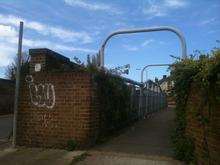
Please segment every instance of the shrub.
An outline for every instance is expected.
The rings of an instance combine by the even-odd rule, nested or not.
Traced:
[[[138,111],[133,107],[131,107],[131,92],[128,86],[124,80],[122,78],[115,76],[109,72],[104,70],[99,70],[95,67],[91,66],[87,66],[87,70],[93,74],[94,75],[94,79],[96,83],[100,107],[100,113],[101,119],[100,123],[101,129],[98,141],[101,141],[107,137],[114,134],[119,130],[123,128],[124,128],[130,124],[136,119]]]
[[[77,145],[77,144],[76,140],[72,139],[71,139],[67,141],[67,149],[68,151],[72,151],[76,149]]]
[[[96,73],[95,80],[97,82],[98,90],[98,94],[100,102],[100,112],[104,119],[102,122],[103,131],[106,132],[103,134],[110,134],[120,129],[125,127],[131,122],[133,118],[132,117],[134,113],[130,106],[130,91],[126,83],[121,78],[112,76],[111,74],[103,72],[101,72],[97,74]]]
[[[203,144],[208,145],[207,140],[207,126],[209,119],[202,113],[204,105],[208,105],[212,104],[214,98],[217,98],[215,93],[212,92],[216,85],[217,76],[220,72],[220,49],[214,49],[210,54],[204,54],[200,53],[197,59],[193,58],[185,59],[187,60],[178,61],[172,66],[171,71],[171,77],[174,83],[173,94],[175,98],[176,104],[175,113],[176,111],[175,129],[173,130],[172,139],[174,151],[176,158],[186,161],[187,163],[195,161],[194,148],[195,150],[192,137],[187,136],[185,131],[187,123],[186,118],[186,109],[192,82],[198,90],[199,89],[202,94],[201,99],[202,97],[202,106],[196,105],[197,113],[199,123],[200,122],[203,129],[204,134],[203,140],[207,142]],[[209,154],[208,146],[204,146]],[[213,98],[213,93],[215,95]]]

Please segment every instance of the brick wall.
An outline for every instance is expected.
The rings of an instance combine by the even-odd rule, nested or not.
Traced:
[[[93,76],[85,71],[79,70],[80,67],[67,60],[64,61],[58,60],[64,69],[60,69],[58,73],[55,67],[56,72],[52,71],[55,66],[53,65],[55,60],[62,55],[48,51],[44,51],[38,49],[33,51],[32,51],[30,65],[30,74],[32,77],[32,83],[29,75],[28,81],[22,80],[20,91],[18,115],[17,144],[22,146],[58,148],[65,148],[68,140],[75,139],[81,147],[89,146],[94,143],[98,134],[99,119],[98,112],[98,105],[96,93],[96,87],[93,81]],[[33,67],[35,63],[39,63],[43,66],[41,71],[35,72]],[[45,60],[48,58],[48,52],[51,60]],[[53,86],[55,99],[53,96],[52,86]],[[53,64],[49,64],[52,60]],[[66,71],[65,68],[69,68]],[[50,106],[54,104],[54,106]]]
[[[35,72],[35,68],[36,64],[41,64],[41,71],[48,72],[56,71],[60,72],[69,71],[78,71],[82,67],[70,61],[70,59],[60,54],[49,49],[44,48],[42,49],[30,49],[29,52],[30,56],[31,54],[30,67],[30,72],[33,73]]]
[[[191,137],[193,138],[195,146],[195,157],[197,161],[197,164],[201,165],[205,165],[209,164],[216,165],[220,164],[220,110],[220,101],[218,97],[217,99],[217,95],[219,98],[220,90],[220,82],[219,80],[214,90],[216,98],[213,98],[212,103],[211,109],[210,113],[209,110],[208,105],[204,105],[200,103],[204,102],[202,100],[201,90],[197,89],[194,85],[192,88],[187,107],[187,125],[186,134]],[[197,112],[203,113],[206,117],[210,116],[210,120],[204,130],[204,127],[199,119],[199,113]],[[205,138],[204,134],[206,134],[207,140],[203,139]],[[207,155],[209,155],[211,159],[207,159]],[[207,145],[205,142],[207,141]],[[205,132],[203,131],[206,130]]]

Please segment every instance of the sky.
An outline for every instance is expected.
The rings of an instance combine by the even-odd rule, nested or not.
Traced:
[[[5,69],[13,60],[17,52],[17,48],[19,25],[19,21],[24,21],[23,51],[27,53],[29,48],[48,48],[68,57],[73,60],[74,56],[85,62],[88,54],[93,55],[97,53],[102,43],[109,34],[117,30],[127,29],[144,28],[159,26],[172,26],[177,28],[185,35],[187,46],[187,55],[192,54],[195,50],[199,50],[203,52],[208,52],[214,47],[219,46],[216,40],[220,40],[220,0],[123,0],[28,0],[0,0],[0,77],[5,78]],[[164,32],[156,32],[133,34],[119,35],[114,37],[108,42],[105,53],[105,67],[110,68],[130,64],[131,68],[129,74],[124,76],[140,82],[140,69],[149,64],[167,63],[171,63],[176,60],[169,55],[181,56],[181,50],[180,43],[176,35],[172,33],[163,31]],[[166,67],[153,67],[148,69],[147,77],[153,79],[156,77],[160,78],[165,74],[170,74]]]

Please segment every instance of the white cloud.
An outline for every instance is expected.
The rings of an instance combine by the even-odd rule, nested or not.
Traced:
[[[163,45],[167,45],[168,43],[163,41],[159,41],[159,44]]]
[[[170,8],[181,8],[186,6],[187,4],[187,2],[183,0],[165,0],[164,4],[165,2],[165,6],[166,6]]]
[[[24,28],[27,28],[35,31],[43,35],[52,36],[60,39],[65,42],[77,42],[88,43],[92,42],[92,38],[91,37],[88,33],[84,32],[78,32],[59,27],[50,26],[39,22],[26,20],[26,19],[21,18],[11,15],[1,15],[0,13],[0,23],[5,25],[9,25],[18,26],[20,21],[23,21],[24,23]]]
[[[155,41],[152,39],[148,39],[150,40],[146,40],[140,45],[143,47],[144,47],[152,43],[153,42]]]
[[[0,54],[0,67],[4,67],[8,65],[13,61],[13,57],[15,56],[16,52],[16,47],[14,46],[8,45],[8,43],[0,42],[0,51],[1,49]]]
[[[138,47],[129,45],[123,45],[123,47],[129,51],[137,51],[138,49]]]
[[[146,40],[137,46],[133,46],[132,44],[132,46],[127,44],[122,45],[123,47],[124,48],[129,51],[136,51],[140,49],[142,49],[147,46],[148,46],[153,43],[157,43],[162,45],[167,43],[163,42],[164,41],[157,41],[153,39],[149,39],[147,40]]]
[[[149,6],[144,8],[143,11],[143,13],[151,17],[158,17],[165,16],[167,14],[162,7],[152,3],[150,4],[149,5]]]
[[[47,47],[53,49],[53,48],[61,50],[72,51],[79,51],[89,53],[87,52],[93,53],[96,51],[92,49],[89,49],[85,48],[70,46],[65,45],[67,44],[59,44],[55,42],[48,41],[42,40],[35,40],[24,38],[23,41],[23,46],[34,48],[32,47]],[[5,25],[0,24],[0,39],[1,43],[3,43],[7,45],[6,43],[13,44],[17,45],[18,41],[17,35],[18,37],[18,33],[16,30],[13,26]],[[64,31],[63,34],[65,33]],[[61,33],[62,35],[62,32]],[[8,51],[8,48],[7,49]]]
[[[13,37],[17,36],[17,32],[16,32],[15,28],[14,28],[10,26],[0,24],[0,37]]]
[[[15,27],[7,25],[4,25],[0,24],[0,67],[4,67],[10,64],[15,56],[17,52],[18,34],[18,33]],[[35,40],[24,38],[23,41],[23,46],[27,48],[33,48],[46,47],[55,50],[65,51],[74,52],[80,52],[91,53],[95,53],[96,51],[92,49],[89,49],[81,47],[76,47],[64,44],[61,44],[56,42],[40,40]]]
[[[215,18],[211,18],[209,19],[205,19],[207,20],[200,21],[198,25],[203,26],[204,25],[211,24],[217,21],[217,19]]]
[[[55,49],[66,51],[75,52],[76,51],[88,53],[96,53],[97,51],[93,49],[82,48],[78,47],[69,46],[57,44],[56,46],[55,44]]]
[[[6,42],[4,41],[8,39],[12,40],[10,39],[15,38],[16,38],[17,34],[16,30],[14,30],[16,29],[10,26],[5,25],[1,25],[0,23],[0,67],[4,67],[11,63],[13,59],[13,57],[16,53],[16,47],[15,45],[11,45]]]
[[[96,51],[92,49],[90,49],[79,47],[69,46],[62,44],[55,43],[48,41],[34,40],[28,39],[24,39],[24,46],[31,47],[31,48],[38,47],[45,47],[55,50],[67,51],[72,52],[76,52],[76,51],[80,52],[91,53],[95,53]]]
[[[219,32],[220,30],[219,29],[217,30],[211,30],[207,32],[207,34],[211,34]]]
[[[44,47],[55,50],[67,51],[74,52],[79,51],[77,52],[93,53],[97,52],[97,51],[93,49],[89,49],[80,47],[69,46],[64,44],[61,44],[54,42],[43,40],[35,40],[24,38],[23,41],[23,46],[25,46],[29,48],[37,48],[42,47],[40,48]],[[6,39],[6,37],[4,41],[6,43],[14,44],[17,44],[17,38],[13,37],[9,38]],[[0,40],[1,42],[1,38]]]
[[[60,28],[55,28],[51,27],[50,29],[50,33],[51,33],[55,36],[59,38],[60,38],[65,41],[65,40],[71,42],[71,41],[82,40],[83,43],[90,43],[92,42],[92,38],[85,32],[76,32],[70,31]]]
[[[143,9],[143,13],[148,16],[148,18],[158,17],[162,17],[168,15],[169,13],[170,12],[174,10],[186,7],[188,4],[186,0],[163,0],[159,1],[151,0],[147,0],[147,2],[144,6]]]
[[[79,0],[64,0],[65,3],[71,6],[78,7],[88,10],[93,11],[104,11],[112,13],[118,14],[122,13],[119,10],[108,4],[102,3],[92,2],[91,4],[91,1],[87,2],[89,1]]]

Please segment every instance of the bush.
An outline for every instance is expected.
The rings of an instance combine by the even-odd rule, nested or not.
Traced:
[[[186,118],[186,109],[192,82],[196,87],[198,89],[200,89],[203,105],[208,104],[212,104],[212,98],[216,98],[216,93],[214,97],[212,92],[216,85],[217,76],[220,72],[220,50],[215,48],[211,53],[207,54],[202,54],[200,53],[198,59],[190,58],[185,60],[179,61],[174,64],[171,69],[171,77],[174,83],[173,95],[175,96],[176,106],[175,111],[176,113],[175,128],[172,135],[172,139],[174,151],[176,158],[186,161],[187,163],[191,162],[195,160],[193,139],[192,139],[186,135],[185,131],[187,123]],[[209,119],[201,112],[204,106],[199,107],[196,104],[199,116],[198,121],[200,121],[203,129],[205,129],[206,129]],[[207,140],[207,134],[204,134],[204,140]],[[209,146],[204,147],[208,150]],[[205,133],[208,130],[204,130]]]
[[[95,67],[91,65],[87,66],[87,71],[88,71],[94,75],[94,79],[96,83],[97,87],[97,91],[99,100],[100,108],[100,115],[101,123],[99,124],[101,127],[100,134],[98,140],[98,141],[102,141],[102,139],[106,139],[109,136],[113,135],[118,132],[118,130],[124,128],[130,124],[135,120],[136,120],[137,114],[138,111],[133,107],[131,107],[131,92],[128,85],[126,83],[122,78],[115,76],[113,76],[110,72],[103,70],[99,70]]]
[[[121,78],[117,77],[113,77],[110,73],[101,72],[97,74],[96,73],[95,80],[97,82],[98,90],[98,95],[100,102],[100,108],[101,106],[100,112],[104,119],[102,122],[103,131],[106,132],[103,134],[110,134],[118,130],[127,126],[132,120],[132,116],[134,115],[134,111],[131,109],[130,104],[130,91],[126,83]]]
[[[68,151],[72,151],[76,149],[77,145],[77,144],[76,140],[72,139],[71,139],[67,141],[67,149]]]

